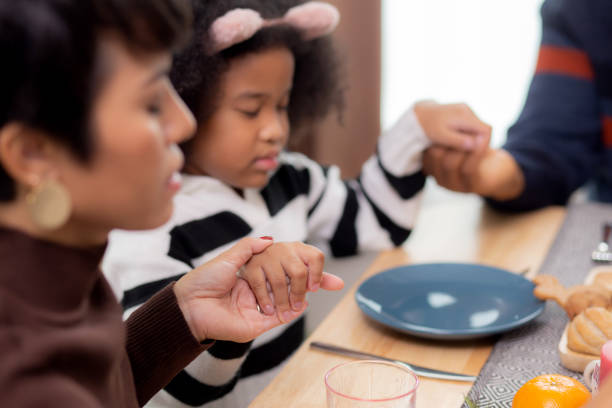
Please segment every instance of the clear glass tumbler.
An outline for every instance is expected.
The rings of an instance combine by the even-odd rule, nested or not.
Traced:
[[[414,372],[404,365],[378,360],[360,360],[339,365],[329,370],[325,376],[327,403],[327,408],[416,408],[416,392],[419,382],[418,378]]]

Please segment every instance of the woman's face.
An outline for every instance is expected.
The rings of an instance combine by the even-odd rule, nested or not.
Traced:
[[[173,210],[172,197],[180,187],[179,171],[183,163],[183,158],[177,145],[191,136],[195,130],[195,119],[174,90],[167,76],[171,62],[170,53],[142,54],[131,54],[117,38],[106,37],[101,40],[101,58],[109,69],[105,74],[102,86],[93,104],[91,118],[91,135],[93,142],[93,155],[87,163],[81,163],[68,154],[59,166],[60,179],[70,192],[73,202],[73,212],[69,224],[79,230],[105,236],[112,228],[133,229],[145,229],[159,226],[169,219]]]
[[[247,55],[233,60],[221,79],[219,100],[212,116],[198,128],[196,138],[190,143],[185,172],[209,175],[237,188],[262,187],[267,184],[270,173],[278,167],[278,154],[287,142],[289,131],[288,107],[294,72],[294,59],[292,54],[287,48],[275,48]]]

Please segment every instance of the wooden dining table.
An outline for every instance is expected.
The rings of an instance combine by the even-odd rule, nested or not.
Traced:
[[[418,338],[389,329],[367,318],[359,309],[354,299],[354,293],[363,280],[385,269],[401,265],[428,262],[466,262],[495,266],[531,277],[535,276],[564,219],[566,209],[562,207],[551,207],[520,214],[511,214],[494,211],[478,196],[426,189],[426,196],[411,236],[401,248],[381,252],[369,267],[364,265],[363,274],[356,284],[347,289],[343,298],[304,342],[274,379],[250,404],[251,408],[296,407],[326,407],[325,373],[334,366],[352,359],[309,348],[310,341],[325,342],[409,362],[417,365],[471,375],[477,375],[485,363],[495,342],[495,336],[473,340],[446,341]],[[421,378],[417,393],[417,408],[459,408],[473,383]]]

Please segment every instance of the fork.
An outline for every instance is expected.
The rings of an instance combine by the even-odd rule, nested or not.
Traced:
[[[593,261],[598,262],[612,262],[612,253],[610,250],[608,243],[612,227],[612,223],[605,223],[603,226],[603,234],[601,242],[597,246],[596,250],[593,251],[591,257]]]

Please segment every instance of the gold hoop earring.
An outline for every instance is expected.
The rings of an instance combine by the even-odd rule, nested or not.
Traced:
[[[26,196],[26,201],[29,214],[34,224],[43,229],[52,230],[59,228],[66,223],[70,215],[72,207],[71,199],[69,194],[65,187],[60,183],[54,180],[49,179],[44,181],[33,188]]]

